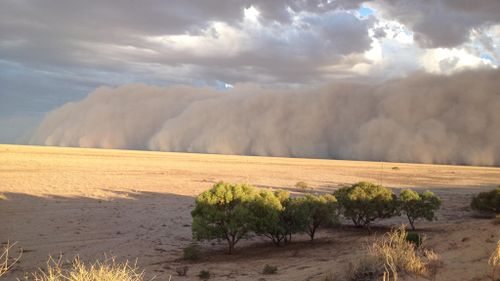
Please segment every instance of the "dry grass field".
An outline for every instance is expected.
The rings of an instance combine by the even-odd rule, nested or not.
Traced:
[[[149,278],[156,276],[156,280],[167,280],[171,274],[173,280],[200,280],[196,276],[201,269],[211,270],[214,280],[321,280],[328,274],[334,275],[343,270],[365,252],[364,245],[373,235],[346,226],[321,232],[313,245],[300,235],[291,245],[275,249],[269,242],[256,237],[238,244],[235,255],[225,255],[225,243],[202,242],[203,258],[195,263],[181,260],[183,248],[191,242],[190,215],[195,196],[219,181],[248,183],[263,188],[280,188],[299,193],[305,191],[294,186],[299,181],[305,182],[316,192],[331,192],[339,187],[361,181],[370,181],[397,189],[408,187],[432,190],[443,199],[443,206],[438,215],[438,221],[432,223],[419,221],[417,225],[428,237],[427,244],[439,253],[444,263],[438,274],[437,280],[488,280],[488,258],[500,236],[500,226],[492,223],[491,219],[474,219],[468,206],[472,195],[500,184],[500,168],[301,159],[111,150],[0,145],[0,193],[5,199],[0,202],[0,243],[16,241],[25,250],[22,258],[5,280],[12,280],[45,265],[49,255],[69,260],[78,254],[82,261],[92,261],[114,255],[120,261],[137,259],[137,264]],[[391,226],[398,226],[404,219],[392,219],[376,223],[379,234]],[[267,264],[278,266],[278,275],[262,275],[261,270]],[[189,265],[188,277],[178,277],[175,272],[176,267]],[[402,280],[418,280],[409,275]]]

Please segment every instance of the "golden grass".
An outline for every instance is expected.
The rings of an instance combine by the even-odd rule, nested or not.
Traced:
[[[61,259],[57,260],[50,258],[45,271],[41,270],[33,274],[33,279],[36,281],[140,281],[144,280],[143,272],[139,271],[136,265],[127,262],[123,263],[117,263],[114,258],[107,259],[103,262],[97,261],[91,264],[85,264],[78,258],[74,259],[69,268],[62,267]]]
[[[22,250],[19,250],[19,254],[16,255],[18,256],[11,257],[10,253],[12,249],[16,244],[17,243],[10,244],[8,241],[7,243],[4,247],[0,255],[0,277],[5,276],[8,271],[12,269],[12,268],[20,259],[22,255]]]
[[[432,250],[420,248],[416,248],[413,243],[406,240],[407,233],[404,225],[399,228],[392,230],[373,242],[368,248],[369,253],[373,256],[378,258],[383,265],[384,269],[384,273],[383,280],[397,280],[400,272],[424,277],[434,281],[438,270],[442,266],[439,256]]]
[[[488,262],[491,267],[492,267],[492,276],[491,276],[493,281],[497,280],[496,278],[495,280],[496,270],[500,268],[500,240],[499,240],[495,249],[491,255]]]

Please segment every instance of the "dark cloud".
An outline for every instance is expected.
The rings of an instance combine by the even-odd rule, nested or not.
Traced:
[[[468,40],[470,33],[473,29],[500,23],[500,1],[496,0],[480,0],[476,1],[464,0],[446,0],[424,1],[394,0],[374,0],[381,4],[381,10],[388,14],[385,16],[390,19],[394,18],[398,21],[408,26],[414,32],[416,41],[422,46],[431,48],[440,47],[454,47]]]
[[[135,73],[146,64],[162,65],[169,68],[189,66],[193,69],[200,69],[201,73],[192,73],[193,77],[209,73],[213,67],[233,73],[231,82],[251,81],[246,72],[261,74],[265,73],[267,81],[289,82],[304,77],[304,83],[309,81],[308,77],[320,75],[317,70],[326,64],[337,62],[344,54],[362,52],[370,47],[371,40],[368,36],[369,20],[361,20],[350,14],[335,10],[356,8],[361,1],[300,1],[296,0],[268,1],[255,0],[177,1],[128,1],[118,4],[113,1],[83,1],[74,2],[50,0],[39,1],[7,0],[0,3],[0,56],[4,59],[43,69],[47,67],[76,68],[88,68],[103,71],[117,71]],[[174,48],[172,44],[160,44],[149,39],[164,36],[168,42],[170,35],[204,36],[215,41],[227,35],[212,26],[213,22],[222,22],[237,31],[244,32],[248,39],[245,49],[232,56],[222,53],[199,56],[193,50]],[[250,31],[243,26],[244,9],[254,5],[261,12],[260,23],[264,28]],[[292,25],[291,18],[301,13],[309,14],[303,25]],[[234,68],[243,69],[239,78]],[[197,46],[200,50],[206,46]]]

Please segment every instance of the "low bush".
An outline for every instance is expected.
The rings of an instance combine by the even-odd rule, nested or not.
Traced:
[[[201,270],[198,275],[199,278],[203,280],[207,280],[210,279],[211,275],[211,273],[207,270]]]
[[[482,192],[472,198],[471,205],[472,209],[480,212],[487,213],[500,214],[500,186],[495,189],[488,192]]]
[[[371,222],[377,219],[391,217],[397,214],[397,197],[390,189],[383,186],[367,182],[360,182],[348,187],[344,187],[337,190],[334,194],[340,205],[344,217],[351,220],[354,224],[356,226],[360,227],[365,226],[369,228]]]
[[[412,230],[416,230],[415,229],[414,223],[416,219],[423,218],[429,221],[436,219],[435,212],[440,208],[441,204],[440,198],[430,191],[426,191],[422,193],[418,193],[410,189],[402,190],[399,196],[399,200],[398,204],[401,212],[405,213],[411,226]]]
[[[423,239],[421,235],[415,232],[408,232],[405,239],[409,242],[413,244],[415,247],[419,247],[422,245]]]
[[[201,254],[200,248],[196,243],[195,245],[194,243],[187,246],[183,249],[183,259],[192,261],[197,260],[200,258]]]
[[[263,269],[262,273],[267,275],[276,274],[278,270],[277,266],[265,265]]]
[[[300,181],[296,183],[295,187],[297,187],[297,188],[305,190],[310,188],[308,184],[306,182]]]

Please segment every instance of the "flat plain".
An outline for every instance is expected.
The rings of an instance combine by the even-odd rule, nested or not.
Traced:
[[[491,189],[500,184],[500,168],[396,163],[220,155],[96,149],[0,145],[0,194],[6,199],[0,201],[0,243],[17,241],[24,251],[21,261],[7,277],[14,279],[44,267],[49,256],[70,260],[77,255],[87,262],[113,255],[120,261],[127,260],[136,261],[148,278],[156,276],[155,280],[167,280],[171,274],[173,280],[198,280],[197,273],[203,269],[209,270],[217,280],[322,280],[327,274],[334,275],[344,270],[364,254],[367,241],[391,227],[405,222],[402,217],[376,223],[375,234],[350,227],[348,221],[341,228],[323,230],[314,244],[308,243],[306,236],[298,235],[293,243],[277,249],[264,239],[254,237],[238,244],[236,254],[226,255],[224,242],[202,242],[203,258],[196,262],[182,261],[182,249],[191,242],[191,215],[195,196],[219,181],[251,184],[261,188],[286,189],[293,193],[316,192],[331,192],[340,187],[362,181],[369,181],[399,190],[410,187],[417,190],[431,189],[444,200],[436,222],[417,221],[417,226],[427,237],[426,243],[439,253],[444,263],[436,280],[488,280],[488,258],[500,236],[500,226],[492,224],[491,219],[475,219],[469,208],[470,197],[478,192]],[[261,270],[267,264],[278,266],[278,275],[262,275]],[[185,265],[189,266],[188,277],[176,277],[175,268]],[[299,181],[306,182],[312,190],[303,190],[294,186]],[[404,276],[402,280],[420,280],[411,276]]]

